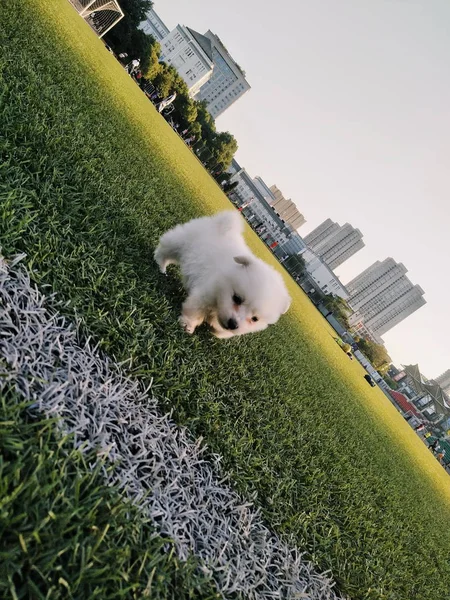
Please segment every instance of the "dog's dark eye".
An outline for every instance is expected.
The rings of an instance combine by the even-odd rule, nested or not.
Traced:
[[[243,303],[243,299],[239,296],[240,295],[234,294],[232,298],[234,304],[239,305],[241,305]]]
[[[254,322],[257,322],[258,321],[258,317],[257,316],[253,316],[251,320]]]

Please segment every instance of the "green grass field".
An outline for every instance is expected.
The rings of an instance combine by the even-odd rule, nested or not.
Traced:
[[[196,562],[182,563],[177,559],[172,544],[166,539],[154,537],[154,529],[138,510],[124,501],[118,493],[104,485],[100,468],[94,472],[88,467],[96,458],[92,455],[82,456],[81,452],[73,449],[70,439],[54,440],[52,421],[36,421],[26,417],[26,406],[13,390],[7,389],[1,397],[0,450],[1,464],[0,495],[0,598],[60,599],[73,598],[106,600],[144,598],[183,600],[194,598],[212,600],[220,597],[212,583],[196,572]]]
[[[223,194],[66,0],[11,0],[3,4],[0,25],[0,243],[5,256],[24,250],[36,283],[48,286],[68,303],[66,315],[82,317],[86,333],[99,340],[104,351],[118,360],[133,359],[133,374],[145,381],[153,380],[153,390],[180,423],[187,425],[195,435],[204,435],[210,449],[221,454],[238,490],[246,495],[255,493],[268,523],[274,530],[305,548],[320,569],[331,569],[340,589],[354,599],[437,600],[448,597],[450,586],[450,489],[448,476],[380,391],[367,386],[360,366],[349,360],[334,341],[331,330],[293,281],[288,283],[294,302],[288,315],[266,333],[220,342],[203,329],[190,338],[181,332],[176,321],[184,293],[176,273],[163,279],[151,259],[159,235],[172,225],[198,215],[232,207]],[[0,512],[3,530],[10,519],[18,534],[7,538],[8,552],[15,546],[15,562],[2,571],[1,590],[10,594],[13,568],[26,574],[27,557],[18,537],[24,534],[19,505],[12,503],[9,512]],[[35,453],[9,453],[2,458],[17,475],[3,488],[9,494],[24,474],[33,471],[33,460],[51,461],[48,445],[37,444]],[[159,589],[173,590],[174,573],[181,566],[168,559]],[[24,441],[36,435],[19,410],[12,418]],[[249,229],[248,240],[255,253],[275,264],[269,252]],[[142,548],[148,525],[136,534],[138,517],[134,516],[129,529],[123,524],[123,540],[138,534]],[[190,566],[176,584],[187,591],[193,576]],[[63,578],[72,583],[80,574],[72,564]],[[74,538],[83,534],[83,524],[77,521],[72,528]],[[207,581],[198,596],[214,594]],[[98,550],[98,562],[105,568],[109,559]],[[51,545],[46,544],[44,562],[51,560]],[[100,586],[97,598],[120,597],[103,593]],[[44,496],[40,506],[44,510],[51,497]]]

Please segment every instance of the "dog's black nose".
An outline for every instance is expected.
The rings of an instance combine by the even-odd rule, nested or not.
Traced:
[[[228,320],[227,327],[229,330],[235,330],[238,328],[238,324],[236,320],[232,318],[231,318]]]

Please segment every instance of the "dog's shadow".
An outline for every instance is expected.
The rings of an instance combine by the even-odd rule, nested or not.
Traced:
[[[186,292],[183,286],[179,267],[173,265],[169,265],[166,274],[161,273],[157,267],[155,268],[158,285],[160,289],[172,307],[180,312],[182,304],[187,297]]]

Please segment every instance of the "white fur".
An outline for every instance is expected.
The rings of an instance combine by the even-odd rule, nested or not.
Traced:
[[[236,212],[227,211],[208,217],[199,218],[178,226],[163,234],[154,256],[163,274],[169,264],[179,264],[188,296],[182,307],[180,322],[187,333],[193,333],[197,326],[206,320],[217,337],[226,338],[262,330],[279,320],[280,315],[286,312],[290,305],[290,299],[281,276],[277,271],[253,255],[245,243],[242,234],[244,224],[241,216]],[[244,301],[239,305],[233,301],[233,295],[237,295]],[[236,326],[235,330],[230,328],[231,320]],[[252,321],[252,317],[257,317],[257,322]]]

